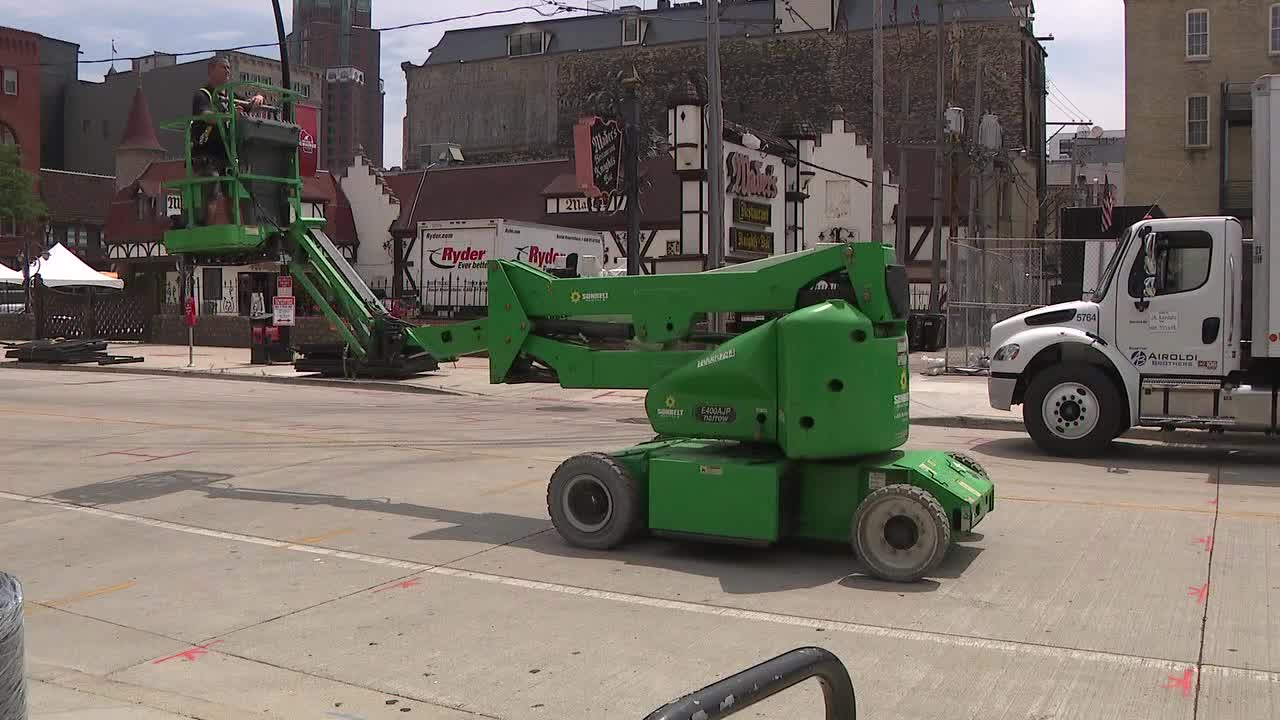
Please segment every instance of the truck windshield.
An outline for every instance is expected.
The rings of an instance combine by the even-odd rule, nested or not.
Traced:
[[[1102,278],[1092,297],[1092,302],[1101,302],[1107,294],[1117,272],[1121,259],[1125,256],[1127,248],[1133,234],[1133,225],[1126,230],[1119,243],[1116,244],[1115,249]]]

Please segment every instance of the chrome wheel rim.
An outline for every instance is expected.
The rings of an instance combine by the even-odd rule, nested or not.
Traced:
[[[1061,383],[1053,388],[1045,397],[1042,409],[1042,417],[1049,430],[1057,437],[1070,440],[1078,439],[1088,436],[1096,428],[1100,418],[1097,398],[1090,389],[1079,383]]]

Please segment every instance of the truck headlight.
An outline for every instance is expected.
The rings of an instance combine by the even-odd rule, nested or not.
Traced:
[[[1001,362],[1014,360],[1018,357],[1021,347],[1017,344],[1008,344],[999,348],[994,355],[992,359],[996,362]]]

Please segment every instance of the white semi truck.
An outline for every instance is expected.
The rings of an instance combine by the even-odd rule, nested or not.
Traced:
[[[1257,79],[1252,89],[1253,119],[1254,238],[1246,240],[1241,223],[1234,217],[1183,217],[1141,221],[1126,229],[1094,293],[1086,299],[1032,310],[1001,322],[992,327],[989,393],[991,407],[1003,410],[1022,404],[1025,430],[1045,452],[1081,457],[1103,453],[1113,440],[1134,427],[1280,433],[1280,257],[1272,246],[1280,237],[1280,133],[1280,74]]]

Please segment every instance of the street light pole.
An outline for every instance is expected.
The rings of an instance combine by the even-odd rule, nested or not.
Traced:
[[[720,67],[720,45],[719,2],[706,0],[708,104],[707,109],[707,183],[708,193],[707,252],[707,269],[715,269],[724,265],[724,169],[723,146],[723,112]],[[719,313],[711,313],[708,317],[710,333],[724,332],[724,317]]]
[[[936,36],[936,96],[935,141],[934,153],[935,159],[933,197],[933,232],[930,293],[929,305],[931,313],[938,313],[940,300],[942,240],[942,209],[944,136],[944,15],[943,0],[937,0]]]
[[[639,77],[634,67],[631,75],[623,80],[625,91],[624,111],[625,131],[623,147],[625,152],[625,175],[628,231],[626,249],[627,275],[632,276],[641,274],[639,175],[640,129],[640,112],[638,95]]]
[[[874,0],[873,96],[873,139],[871,233],[873,241],[883,244],[883,181],[884,153],[883,40],[883,0]]]

